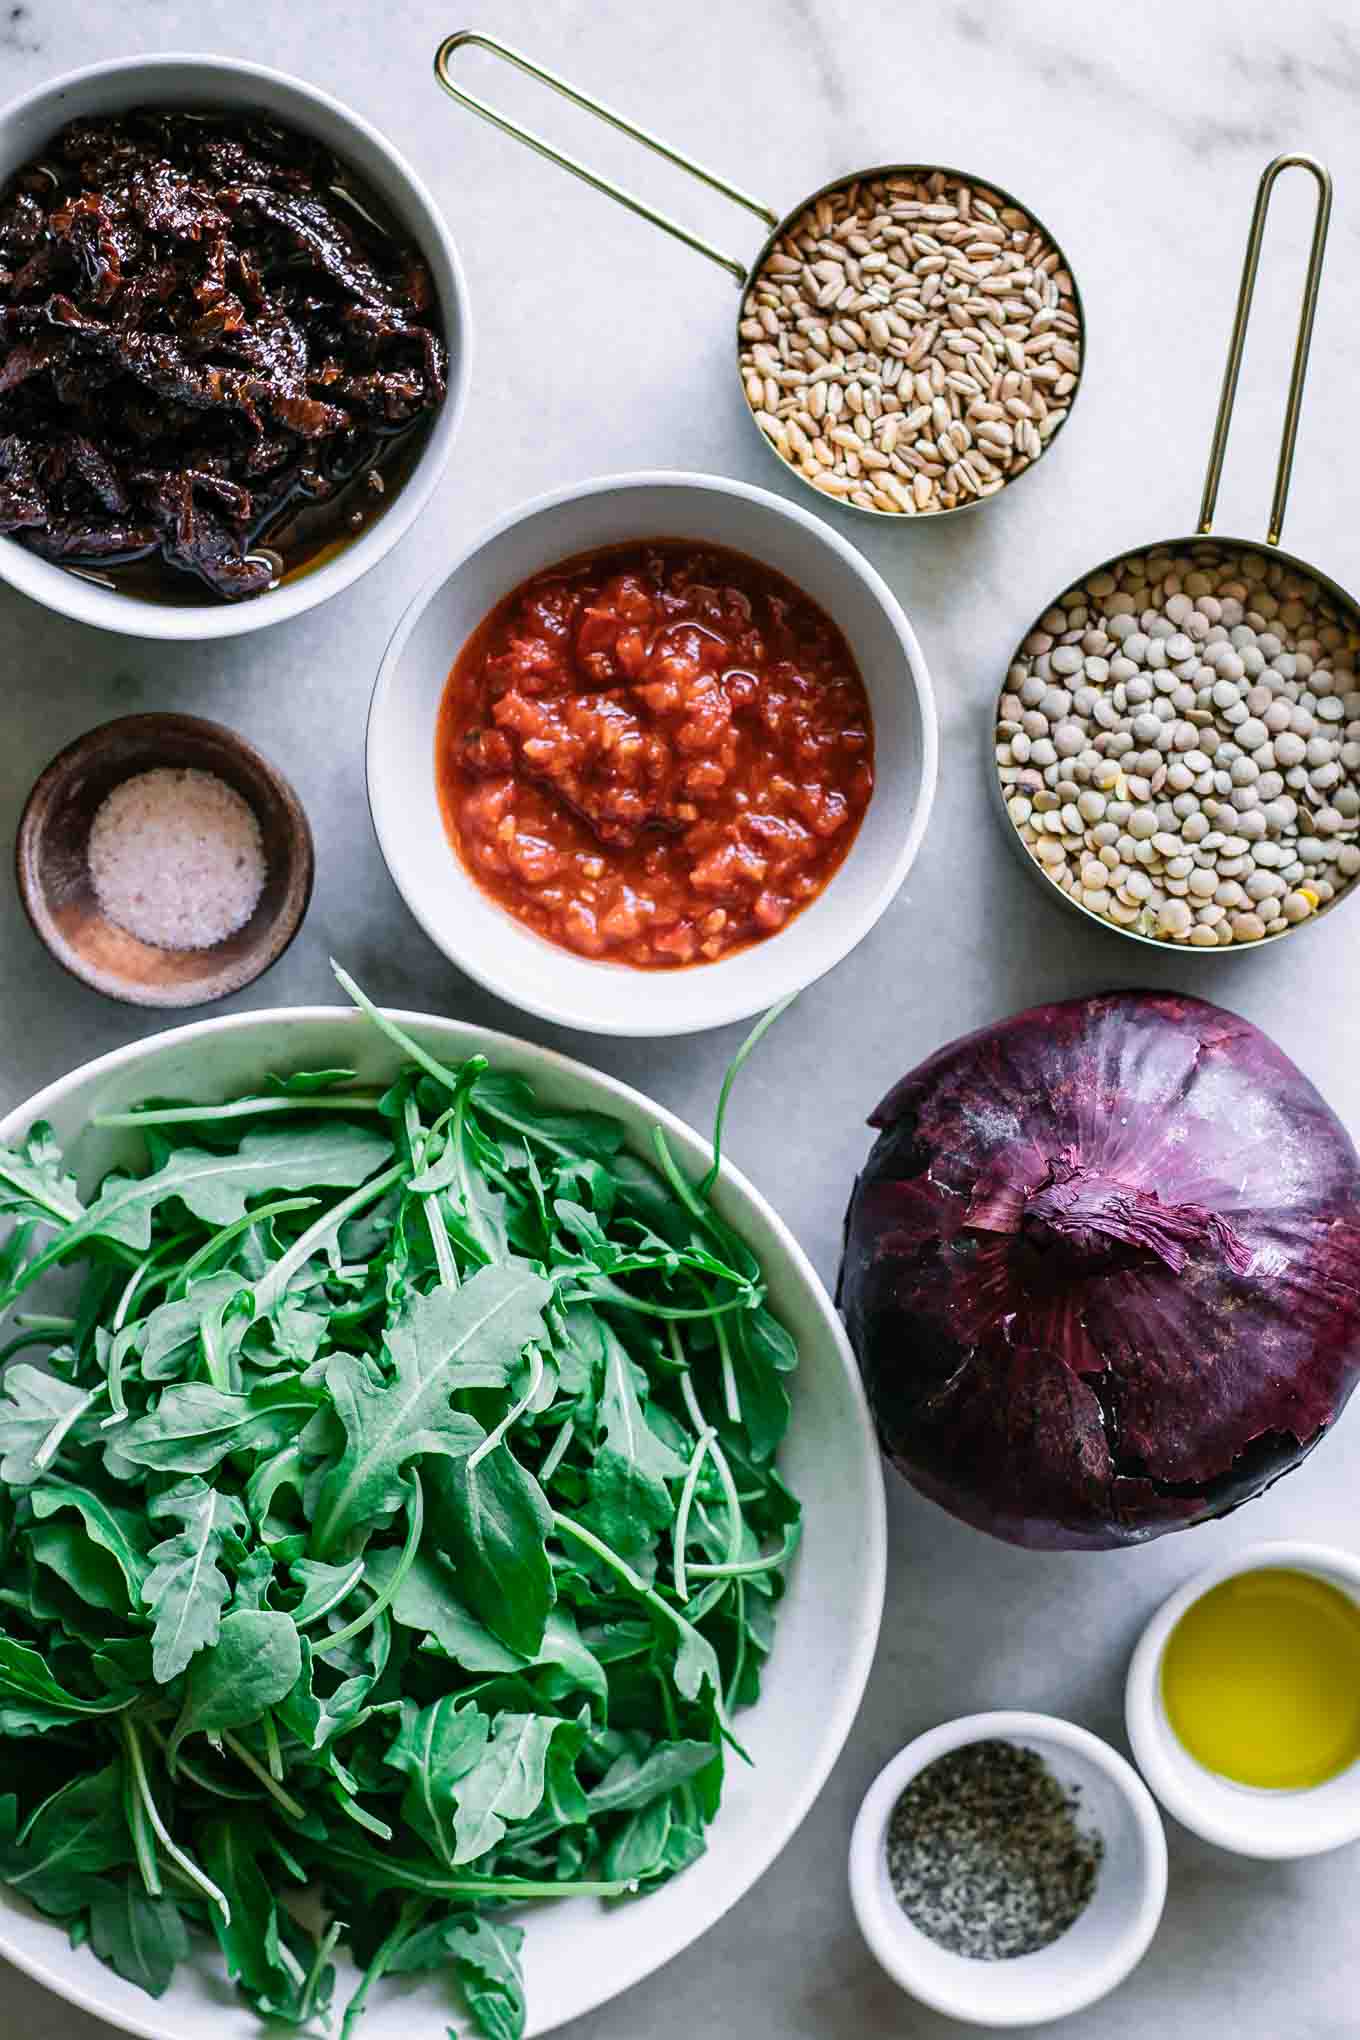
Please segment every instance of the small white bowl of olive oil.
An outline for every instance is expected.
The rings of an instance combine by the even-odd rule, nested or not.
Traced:
[[[1284,1541],[1252,1546],[1185,1583],[1152,1617],[1133,1655],[1126,1687],[1127,1726],[1135,1757],[1149,1785],[1169,1813],[1209,1842],[1246,1856],[1281,1859],[1321,1853],[1360,1839],[1360,1556],[1333,1547]]]

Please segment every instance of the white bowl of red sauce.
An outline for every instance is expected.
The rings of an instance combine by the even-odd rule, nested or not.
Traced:
[[[367,733],[367,786],[378,841],[399,890],[432,940],[467,975],[525,1011],[583,1031],[634,1036],[678,1035],[742,1019],[810,983],[841,960],[872,927],[901,886],[924,836],[937,777],[937,724],[928,671],[909,622],[886,584],[850,544],[813,516],[764,491],[718,477],[658,472],[596,478],[532,501],[495,524],[415,598],[392,638],[375,686]]]

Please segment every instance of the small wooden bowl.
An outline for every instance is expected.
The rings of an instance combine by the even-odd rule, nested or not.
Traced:
[[[309,903],[314,875],[314,843],[305,813],[290,783],[240,735],[216,722],[171,712],[130,715],[99,726],[66,748],[48,765],[32,789],[20,821],[15,849],[19,894],[35,932],[58,962],[75,976],[110,998],[147,1007],[176,1008],[208,1003],[239,991],[278,961],[299,929]],[[87,866],[87,844],[94,815],[113,788],[136,774],[159,767],[197,768],[215,775],[238,792],[257,816],[267,873],[255,911],[244,926],[210,949],[184,950],[150,946],[112,922],[102,913]]]

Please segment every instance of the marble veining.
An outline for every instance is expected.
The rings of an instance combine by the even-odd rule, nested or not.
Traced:
[[[0,10],[0,49],[26,55],[36,55],[41,52],[43,45],[35,24],[32,9],[26,4],[11,4]]]
[[[99,57],[185,48],[246,56],[313,79],[394,136],[448,212],[466,265],[477,332],[470,403],[448,476],[418,527],[373,575],[323,610],[239,644],[178,648],[122,642],[77,628],[0,590],[0,830],[11,831],[32,778],[55,751],[94,723],[141,706],[188,709],[238,725],[295,779],[317,834],[318,885],[304,933],[281,964],[233,1006],[331,1001],[330,953],[379,997],[548,1037],[705,1122],[737,1031],[668,1044],[590,1041],[546,1031],[493,1001],[442,961],[406,914],[376,854],[363,791],[363,712],[384,644],[406,603],[437,566],[513,503],[574,476],[654,465],[716,470],[795,496],[755,439],[732,368],[734,289],[706,263],[476,122],[438,94],[428,72],[438,34],[465,23],[516,42],[782,210],[830,178],[864,165],[933,158],[998,180],[1039,213],[1074,263],[1088,311],[1089,368],[1080,400],[1050,459],[987,510],[932,527],[868,529],[826,512],[886,576],[910,612],[934,674],[944,763],[932,830],[907,886],[872,937],[788,1014],[743,1075],[728,1123],[732,1155],[772,1197],[829,1279],[851,1176],[868,1147],[863,1117],[902,1072],[948,1038],[1036,1000],[1142,982],[1215,996],[1268,1029],[1360,1129],[1360,906],[1285,951],[1212,962],[1133,951],[1057,912],[1008,854],[990,811],[981,762],[989,709],[1013,645],[1051,597],[1107,555],[1193,527],[1256,179],[1277,150],[1308,149],[1331,163],[1337,200],[1284,542],[1360,590],[1360,474],[1354,430],[1360,299],[1360,31],[1353,0],[1143,0],[945,0],[931,11],[892,0],[655,0],[480,0],[465,10],[322,5],[320,0],[0,0],[0,99]],[[681,2040],[706,2029],[762,2040],[947,2040],[960,2029],[904,2001],[864,1951],[850,1917],[843,1862],[853,1810],[874,1772],[910,1735],[956,1712],[1003,1704],[1053,1709],[1122,1742],[1122,1675],[1136,1632],[1157,1600],[1198,1566],[1251,1539],[1294,1534],[1355,1544],[1359,1413],[1298,1472],[1232,1520],[1128,1554],[1033,1556],[991,1544],[890,1482],[891,1586],[879,1659],[857,1730],[820,1804],[775,1868],[700,1946],[569,2034],[566,2040]],[[1144,2040],[1149,2033],[1232,2032],[1238,2040],[1351,2040],[1360,1996],[1355,1852],[1295,1865],[1243,1864],[1173,1832],[1171,1902],[1150,1956],[1118,1995],[1039,2040]],[[1260,536],[1264,528],[1314,194],[1306,178],[1283,179],[1277,193],[1222,494],[1221,531]],[[7,879],[0,881],[0,1098],[8,1106],[79,1061],[148,1032],[148,1020],[66,980],[33,941]],[[469,82],[734,252],[755,253],[757,223],[521,80],[470,57]],[[0,1979],[0,2029],[34,2040],[110,2040],[106,2029],[8,1971]]]

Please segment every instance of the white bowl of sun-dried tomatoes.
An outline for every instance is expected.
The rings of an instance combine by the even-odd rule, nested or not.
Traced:
[[[636,1037],[680,1034],[738,1020],[807,985],[841,960],[876,922],[903,883],[925,833],[937,775],[937,726],[929,675],[912,627],[885,582],[852,546],[814,516],[762,490],[718,477],[660,472],[596,478],[535,500],[494,524],[415,599],[393,635],[375,686],[368,727],[367,779],[375,832],[397,886],[432,940],[467,974],[514,1005],[571,1028]]]

